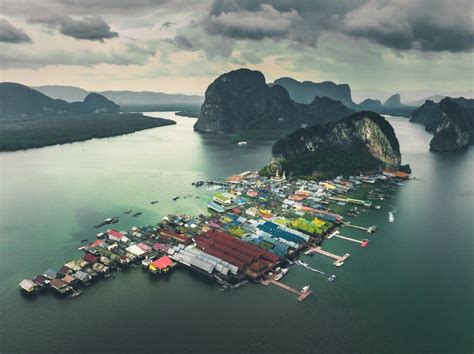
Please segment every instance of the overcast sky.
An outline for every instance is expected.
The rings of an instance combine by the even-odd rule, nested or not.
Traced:
[[[240,67],[262,70],[269,83],[278,77],[290,76],[300,80],[323,81],[327,80],[350,84],[356,101],[368,97],[383,98],[395,92],[402,92],[402,100],[437,93],[472,94],[474,33],[473,0],[290,0],[261,1],[249,0],[42,0],[0,0],[0,81],[12,81],[32,85],[58,84],[78,86],[91,90],[122,89],[203,94],[208,84],[219,74]]]

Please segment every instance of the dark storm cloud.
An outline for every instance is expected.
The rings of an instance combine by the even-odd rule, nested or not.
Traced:
[[[76,20],[68,18],[66,21],[62,22],[59,29],[62,34],[78,39],[103,41],[104,39],[108,39],[118,37],[118,33],[111,30],[110,26],[100,17],[86,17],[81,20]]]
[[[41,16],[30,16],[27,20],[31,23],[38,23],[46,25],[51,28],[58,28],[59,32],[64,35],[83,40],[100,41],[104,42],[104,39],[108,39],[118,37],[118,33],[111,30],[110,26],[100,17],[85,17],[79,21],[68,16],[54,15],[48,15],[44,16],[40,15]]]
[[[220,32],[233,38],[244,39],[258,39],[269,38],[280,39],[285,38],[296,44],[315,46],[318,35],[322,32],[336,28],[338,20],[345,14],[362,4],[362,0],[343,1],[339,0],[309,0],[305,1],[283,0],[266,1],[244,0],[216,0],[213,4],[209,16],[204,23],[209,32],[216,33]]]
[[[193,44],[189,38],[185,35],[181,34],[177,35],[170,41],[180,48],[186,50],[194,50],[195,48]]]
[[[11,43],[28,43],[32,41],[29,35],[23,30],[12,25],[6,20],[2,19],[0,22],[0,42]]]
[[[207,31],[213,34],[220,34],[238,39],[262,39],[267,37],[274,38],[282,38],[288,36],[291,28],[293,27],[294,23],[300,20],[300,18],[296,11],[292,9],[286,12],[281,12],[277,10],[272,6],[267,4],[262,4],[254,11],[242,10],[234,12],[222,12],[218,14],[209,16],[206,22]]]
[[[371,0],[346,15],[343,20],[342,24],[344,32],[349,35],[366,38],[389,48],[400,50],[414,49],[424,51],[443,51],[458,52],[471,50],[474,46],[474,29],[471,18],[473,9],[471,0],[440,1],[436,0],[390,1]]]
[[[444,1],[440,0],[350,0],[346,1],[334,0],[278,0],[270,1],[242,0],[216,0],[211,8],[209,15],[203,22],[203,26],[211,34],[219,33],[230,38],[256,40],[266,38],[289,39],[294,49],[299,45],[315,46],[319,35],[323,32],[329,31],[342,33],[348,36],[363,38],[389,48],[398,50],[445,51],[458,52],[471,50],[474,46],[474,29],[471,18],[473,7],[471,0]]]
[[[10,15],[33,15],[39,11],[46,12],[64,13],[70,15],[94,15],[119,14],[127,15],[131,13],[138,13],[158,8],[171,1],[161,0],[99,0],[44,0],[40,1],[30,0],[2,0],[2,5],[1,9],[3,13]]]
[[[204,46],[206,39],[218,44],[217,36],[234,40],[262,40],[270,38],[278,41],[287,40],[291,49],[296,50],[301,47],[315,47],[321,34],[329,32],[342,34],[351,38],[360,38],[398,51],[413,50],[432,52],[447,51],[454,52],[471,51],[474,46],[474,27],[472,22],[473,0],[266,0],[118,0],[44,0],[40,1],[26,0],[2,0],[2,13],[11,16],[31,17],[39,14],[43,15],[60,14],[67,19],[57,25],[62,33],[78,39],[101,40],[117,36],[100,16],[112,16],[115,23],[127,26],[127,16],[155,13],[168,16],[182,15],[186,18],[176,26],[178,35],[183,35],[192,39],[193,46],[186,45],[179,36],[175,41],[177,46],[193,50],[197,48],[194,32],[199,25],[203,37],[199,42]],[[172,23],[165,23],[161,30],[170,29]],[[86,16],[81,20],[77,20],[75,16]],[[140,22],[140,16],[136,17],[135,22]],[[183,25],[186,20],[190,26]]]

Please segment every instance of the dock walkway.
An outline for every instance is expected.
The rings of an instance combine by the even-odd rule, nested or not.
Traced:
[[[328,237],[327,235],[327,239],[332,239],[330,238],[334,237],[345,240],[360,244],[363,248],[364,247],[367,245],[368,241],[367,239],[363,240],[356,239],[341,235],[340,235],[338,231],[331,233]]]
[[[355,225],[349,222],[343,222],[342,224],[345,226],[354,228],[362,230],[368,233],[374,233],[376,230],[376,226],[365,227],[361,226]]]
[[[347,260],[350,256],[349,252],[342,256],[337,255],[324,250],[319,246],[318,247],[312,248],[311,248],[303,253],[306,255],[310,255],[316,253],[318,253],[327,257],[331,258],[335,260],[333,263],[335,266],[339,267],[343,265],[345,260]]]
[[[272,284],[281,288],[297,295],[298,296],[297,300],[301,302],[302,301],[306,299],[312,292],[311,290],[308,290],[304,292],[298,290],[280,282],[273,279],[269,279],[267,280],[262,280],[261,282],[262,284],[267,286],[270,284]]]

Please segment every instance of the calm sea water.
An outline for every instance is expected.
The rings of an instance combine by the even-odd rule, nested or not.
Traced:
[[[221,292],[216,285],[184,270],[178,270],[169,277],[157,279],[138,269],[116,273],[114,278],[96,283],[74,299],[60,299],[48,294],[31,299],[20,296],[18,282],[80,255],[77,249],[85,238],[92,240],[97,232],[92,226],[110,216],[120,216],[119,229],[157,222],[166,214],[175,212],[204,213],[208,192],[191,187],[191,182],[200,178],[220,178],[230,174],[259,168],[270,159],[271,143],[260,142],[239,148],[224,136],[202,135],[192,131],[194,119],[177,117],[171,112],[154,115],[177,120],[177,125],[148,130],[124,136],[18,152],[0,154],[0,353],[67,352],[172,352],[319,353],[451,352],[468,353],[473,351],[473,226],[474,208],[473,149],[455,154],[435,154],[428,151],[429,133],[401,118],[390,118],[400,141],[404,163],[410,163],[419,181],[411,181],[397,190],[392,199],[383,202],[381,211],[370,211],[356,220],[358,224],[379,226],[369,246],[363,249],[347,241],[330,239],[324,247],[338,254],[349,252],[352,256],[343,267],[336,269],[329,260],[318,256],[306,260],[315,267],[338,276],[333,283],[304,269],[292,267],[284,282],[297,287],[309,284],[314,293],[301,304],[294,296],[277,288],[250,284],[234,291]],[[387,223],[387,211],[396,209],[396,223]],[[129,208],[144,214],[137,218],[121,214]],[[367,235],[355,230],[345,230],[344,234],[361,238]],[[183,197],[175,202],[171,201],[174,195]],[[151,200],[159,200],[158,205],[149,205]]]

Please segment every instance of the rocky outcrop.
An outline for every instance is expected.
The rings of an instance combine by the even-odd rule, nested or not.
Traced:
[[[276,142],[273,147],[273,164],[278,164],[282,170],[296,176],[312,176],[327,177],[342,174],[346,175],[369,172],[380,171],[384,168],[398,169],[401,162],[401,157],[398,140],[391,125],[381,116],[373,112],[358,112],[339,121],[297,130]]]
[[[289,77],[283,77],[285,78],[280,78],[274,81],[273,85],[279,85],[285,88],[288,92],[291,98],[296,102],[307,104],[309,104],[313,101],[315,97],[327,97],[341,102],[350,108],[354,103],[352,100],[350,85],[346,84],[338,84],[328,81],[317,83],[310,81],[305,81],[301,82]]]
[[[387,107],[398,107],[403,106],[401,102],[401,98],[400,94],[396,93],[388,98],[384,103],[384,106]]]
[[[474,99],[456,98],[452,98],[446,97],[438,103],[431,101],[426,101],[424,105],[413,111],[411,116],[410,121],[424,124],[426,130],[435,133],[430,143],[430,149],[434,151],[454,151],[462,149],[474,142]]]
[[[287,91],[282,86],[276,85],[270,87],[265,83],[265,78],[261,72],[244,69],[240,69],[221,75],[207,88],[200,116],[194,127],[196,131],[219,133],[231,133],[259,129],[266,129],[290,131],[297,129],[305,125],[311,125],[333,120],[337,120],[354,112],[341,103],[327,98],[314,98],[310,105],[302,104],[293,101]]]
[[[433,102],[435,101],[427,100],[423,105],[416,109],[411,113],[410,120],[412,122],[419,123],[424,125],[426,130],[432,132],[435,128],[440,118],[440,112],[439,103]]]
[[[78,114],[105,113],[118,113],[119,107],[115,103],[98,94],[93,93],[88,95],[83,102],[75,102],[71,103],[58,99],[53,99],[45,95],[40,92],[23,85],[15,83],[0,83],[0,119],[22,119],[48,117],[61,115]]]
[[[474,109],[470,107],[474,104],[474,100],[467,100],[463,99],[457,100],[446,98],[439,102],[440,116],[434,129],[434,136],[430,143],[430,149],[434,151],[455,151],[463,149],[474,142]]]
[[[119,113],[119,106],[110,100],[103,96],[99,94],[95,93],[89,93],[86,97],[82,103],[80,103],[81,108],[80,106],[79,110],[83,113],[89,114],[94,113]]]
[[[443,119],[439,124],[436,129],[433,137],[430,143],[430,149],[434,151],[454,151],[461,150],[469,144],[469,134],[465,126],[459,120],[449,119]]]

